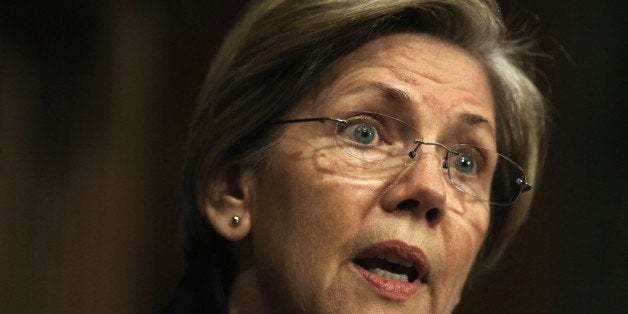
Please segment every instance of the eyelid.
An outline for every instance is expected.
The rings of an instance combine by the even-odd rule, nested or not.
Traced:
[[[344,119],[348,121],[346,122],[353,123],[357,122],[359,123],[363,123],[364,119],[375,124],[379,126],[383,127],[383,124],[376,118],[369,114],[365,112],[362,112],[358,115],[347,117]]]
[[[444,144],[456,151],[455,147],[462,145],[474,147],[481,149],[479,150],[495,151],[494,144],[492,139],[479,136],[475,134],[463,134],[460,136],[456,136],[448,140],[443,141]]]
[[[494,136],[491,134],[487,133],[488,128],[484,127],[466,127],[454,126],[453,128],[452,126],[449,140],[443,142],[452,145],[457,145],[461,144],[475,146],[481,148],[496,151],[496,144]]]
[[[488,119],[479,114],[472,113],[468,112],[464,112],[459,115],[459,120],[463,122],[463,125],[470,127],[476,128],[483,129],[488,132],[493,140],[496,138],[495,134],[495,130],[494,123]]]

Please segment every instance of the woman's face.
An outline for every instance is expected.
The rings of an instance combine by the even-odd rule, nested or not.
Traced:
[[[250,213],[251,221],[250,240],[253,248],[250,267],[245,273],[251,280],[249,289],[258,290],[268,309],[275,310],[339,313],[374,312],[442,313],[452,311],[458,302],[463,286],[485,236],[489,222],[489,205],[464,194],[450,184],[441,165],[443,150],[435,146],[421,146],[422,154],[413,164],[402,168],[393,176],[377,175],[378,169],[360,172],[342,162],[348,156],[337,146],[334,138],[336,123],[329,121],[324,123],[312,122],[285,125],[285,133],[269,155],[263,176],[257,178],[252,191]],[[322,86],[299,103],[288,118],[334,117],[347,110],[361,110],[382,113],[405,121],[420,133],[424,141],[435,141],[448,145],[467,143],[495,149],[494,103],[486,75],[480,63],[467,51],[430,36],[418,34],[392,34],[372,41],[336,62],[323,78]]]

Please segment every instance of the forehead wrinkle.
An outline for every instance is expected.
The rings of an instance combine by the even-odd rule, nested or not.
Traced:
[[[408,71],[395,67],[389,67],[388,70],[395,78],[401,81],[414,86],[419,86],[422,84],[416,78],[404,72]],[[446,83],[435,75],[431,75],[430,73],[419,73],[420,77],[428,79],[439,84],[444,84]]]
[[[444,88],[449,89],[455,89],[463,91],[471,96],[471,98],[476,98],[476,90],[472,90],[467,86],[444,80],[438,76],[438,73],[425,73],[427,72],[415,73],[416,72],[407,73],[409,70],[396,67],[388,67],[387,69],[394,77],[402,82],[409,84],[413,86],[420,87],[426,84],[419,81],[422,79],[426,79],[436,83]],[[418,74],[419,79],[413,76]],[[471,101],[472,103],[475,101]]]
[[[471,126],[481,123],[486,124],[491,134],[495,137],[495,128],[490,120],[480,115],[472,113],[461,113],[459,116],[459,120]],[[397,79],[408,84],[415,86],[422,86],[421,82],[411,74],[406,73],[406,70],[395,67],[390,67],[386,69]],[[478,104],[474,91],[471,91],[462,86],[455,86],[456,89],[464,91],[469,94],[463,102],[473,106]],[[436,96],[431,93],[425,93],[421,95],[421,100],[423,104],[441,104],[441,101]],[[419,77],[427,79],[442,85],[449,85],[448,83],[438,77],[437,73],[432,73],[435,75],[431,75],[428,73],[421,73]],[[409,98],[405,98],[405,104],[411,101],[407,92],[403,91]],[[400,90],[397,88],[386,87],[389,89],[394,90]]]

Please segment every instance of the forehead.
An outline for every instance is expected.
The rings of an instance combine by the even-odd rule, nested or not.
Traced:
[[[477,111],[493,124],[493,97],[483,65],[472,54],[457,46],[429,35],[412,33],[399,33],[380,37],[367,43],[334,63],[323,78],[323,87],[318,96],[322,97],[335,96],[356,92],[369,92],[369,86],[379,86],[382,91],[388,90],[388,95],[403,97],[420,106],[446,106],[453,110],[466,110]],[[378,89],[371,89],[370,92],[376,93]],[[403,94],[396,93],[403,90]]]
[[[376,65],[389,68],[398,79],[410,81],[407,83],[416,83],[410,74],[416,74],[439,83],[452,84],[458,87],[468,87],[475,82],[469,82],[469,75],[482,76],[485,81],[486,77],[483,65],[468,51],[454,44],[427,34],[413,33],[397,33],[380,37],[365,44],[341,59],[332,65],[332,73],[338,76],[355,69]]]

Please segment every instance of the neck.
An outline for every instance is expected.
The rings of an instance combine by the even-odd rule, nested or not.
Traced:
[[[228,301],[229,305],[229,314],[248,313],[270,313],[268,306],[265,302],[260,292],[256,271],[254,268],[250,268],[240,273],[235,278],[230,292]]]

